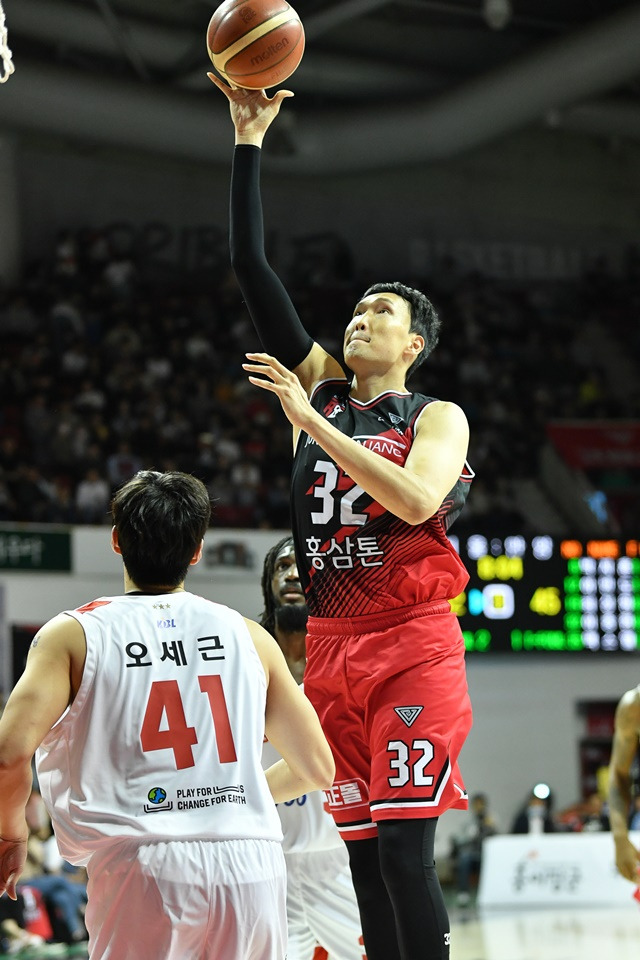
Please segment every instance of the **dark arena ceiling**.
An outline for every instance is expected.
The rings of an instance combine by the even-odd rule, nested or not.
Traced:
[[[300,0],[294,5],[305,25],[306,47],[302,63],[287,85],[297,94],[269,147],[270,161],[284,169],[330,173],[445,159],[527,126],[541,124],[608,137],[640,140],[640,3],[621,0]],[[3,0],[15,72],[0,89],[0,123],[4,129],[44,132],[85,142],[143,149],[199,161],[227,159],[229,121],[226,104],[207,79],[206,27],[216,4],[186,0]]]

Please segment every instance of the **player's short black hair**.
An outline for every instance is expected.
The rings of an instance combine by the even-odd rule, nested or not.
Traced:
[[[145,470],[139,472],[116,491],[111,503],[111,511],[125,567],[131,579],[139,588],[175,588],[185,579],[189,565],[209,525],[211,506],[209,495],[203,483],[192,475],[176,471],[162,472]]]
[[[263,608],[259,623],[275,638],[275,627],[276,605],[273,593],[272,584],[277,557],[285,547],[293,547],[294,543],[292,535],[287,535],[278,541],[267,553],[264,560],[261,582],[264,610]]]
[[[408,369],[406,375],[407,379],[425,360],[438,343],[441,320],[434,306],[424,293],[397,281],[375,283],[366,290],[362,299],[370,295],[387,292],[396,294],[401,297],[409,304],[411,317],[410,332],[416,332],[424,338],[425,346]]]

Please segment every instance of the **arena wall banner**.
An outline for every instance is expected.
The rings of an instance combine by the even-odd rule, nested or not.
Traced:
[[[595,421],[557,421],[547,424],[547,433],[555,448],[569,466],[584,470],[607,469],[631,469],[640,467],[640,420],[597,420]]]
[[[52,527],[40,528],[32,524],[16,525],[0,524],[0,570],[10,571],[52,571],[69,572],[72,568],[71,528],[57,530]]]
[[[497,836],[485,839],[477,905],[483,908],[530,907],[605,906],[632,907],[632,896],[635,888],[618,874],[615,866],[613,840],[610,832],[584,833]],[[640,833],[631,833],[631,839],[637,846],[640,841]]]
[[[189,569],[189,582],[215,579],[219,582],[231,581],[235,583],[258,584],[265,553],[288,531],[268,530],[260,531],[230,528],[211,529],[206,532],[202,561]],[[122,559],[115,555],[110,547],[110,527],[78,526],[73,529],[73,572],[88,575],[115,574],[121,576]]]

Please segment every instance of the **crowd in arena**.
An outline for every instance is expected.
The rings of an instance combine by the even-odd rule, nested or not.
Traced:
[[[0,521],[106,524],[111,492],[139,468],[183,469],[204,479],[215,502],[214,524],[227,527],[284,528],[289,526],[290,431],[273,399],[249,385],[240,367],[246,351],[259,346],[235,282],[224,260],[205,275],[163,275],[161,267],[129,250],[115,250],[101,230],[61,231],[48,258],[29,264],[18,288],[0,288]],[[535,528],[535,518],[525,517],[513,494],[520,479],[535,476],[550,418],[640,418],[640,392],[614,396],[598,358],[586,347],[582,333],[587,322],[600,322],[628,357],[639,356],[640,256],[631,250],[621,275],[598,260],[577,281],[500,281],[462,270],[449,258],[431,276],[400,277],[429,293],[444,319],[440,344],[410,382],[412,389],[461,404],[469,419],[472,437],[469,458],[477,478],[463,520],[468,526],[501,523],[514,532]],[[339,355],[342,332],[356,301],[371,279],[361,274],[342,244],[334,257],[305,255],[290,263],[288,284],[304,322],[322,344]]]

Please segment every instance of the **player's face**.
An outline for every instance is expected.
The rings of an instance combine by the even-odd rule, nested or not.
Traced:
[[[304,604],[305,600],[298,573],[293,546],[289,545],[282,548],[276,558],[272,580],[272,590],[276,605],[291,604]]]
[[[419,335],[410,332],[411,319],[410,304],[399,295],[389,292],[372,294],[362,300],[356,305],[352,319],[346,328],[344,340],[344,354],[347,364],[351,365],[350,361],[362,359],[397,361]]]

